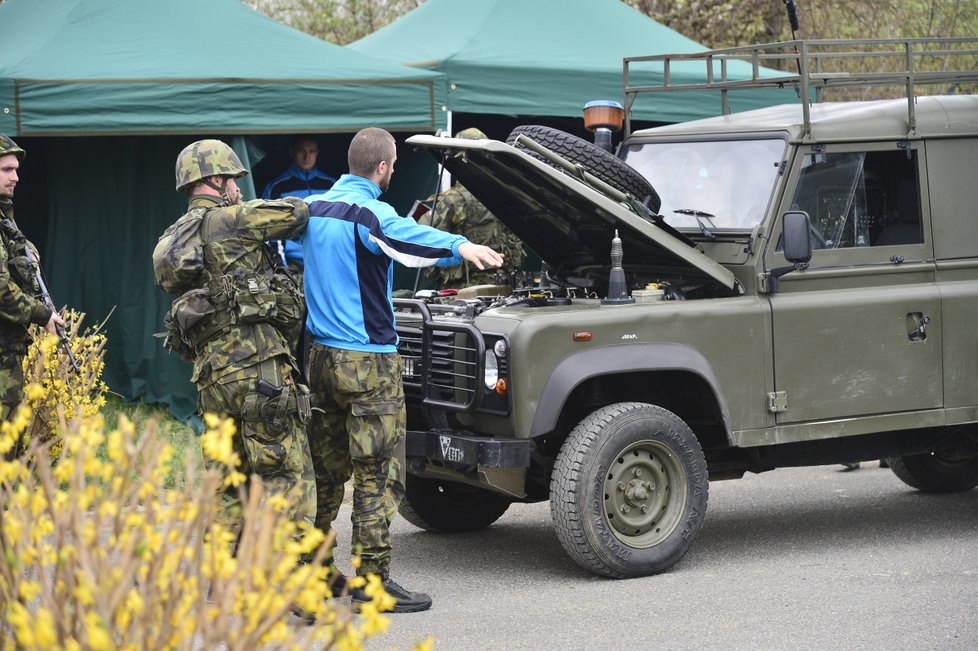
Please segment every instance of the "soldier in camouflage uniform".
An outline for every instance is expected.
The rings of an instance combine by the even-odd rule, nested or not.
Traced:
[[[203,211],[199,234],[203,242],[203,277],[215,312],[194,332],[201,333],[193,343],[195,354],[192,378],[199,391],[199,412],[231,415],[239,431],[232,441],[247,473],[259,474],[269,491],[284,493],[300,485],[292,517],[312,524],[315,516],[315,482],[304,424],[309,415],[308,389],[299,383],[296,364],[282,331],[283,325],[274,318],[286,305],[275,305],[276,295],[248,290],[266,286],[274,266],[264,243],[269,240],[295,237],[304,231],[308,221],[307,205],[298,199],[242,201],[235,179],[248,174],[229,145],[217,140],[202,140],[185,147],[176,160],[176,189],[189,195],[189,211]],[[235,523],[240,506],[236,491],[230,490],[224,495],[226,514]]]
[[[317,527],[328,532],[340,509],[346,480],[353,477],[352,550],[362,558],[357,574],[380,574],[385,589],[395,600],[394,612],[414,612],[431,607],[430,596],[404,589],[390,578],[391,544],[389,527],[403,493],[403,444],[407,425],[391,293],[393,259],[409,266],[454,265],[466,259],[481,269],[483,265],[500,267],[504,259],[491,249],[399,216],[394,208],[378,198],[387,189],[397,157],[394,137],[382,129],[368,128],[355,135],[348,152],[349,170],[326,193],[306,198],[313,219],[299,241],[303,248],[308,316],[306,325],[314,340],[310,357],[310,379],[316,411],[309,432],[318,492]],[[370,600],[361,589],[350,591],[354,602]]]
[[[459,289],[466,286],[489,284],[513,284],[513,274],[521,271],[524,257],[521,241],[461,184],[457,184],[447,190],[426,200],[433,208],[431,225],[440,230],[461,234],[471,241],[483,242],[502,254],[506,262],[502,269],[479,270],[468,263],[451,267],[432,267],[429,271],[429,276],[438,287]],[[468,128],[456,134],[456,138],[479,140],[488,138],[483,132],[475,128]]]
[[[37,259],[36,250],[18,229],[14,221],[13,202],[14,189],[18,181],[18,168],[27,153],[5,134],[0,134],[0,420],[6,420],[23,398],[24,379],[23,362],[29,343],[27,328],[32,322],[41,325],[52,334],[56,334],[56,327],[66,325],[61,317],[37,297],[36,268],[27,255],[28,246],[33,250]]]

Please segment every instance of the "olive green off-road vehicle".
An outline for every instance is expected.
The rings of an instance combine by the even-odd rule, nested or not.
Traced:
[[[844,46],[852,51],[874,48],[899,54],[895,73],[826,73],[815,42],[790,42],[797,74],[733,82],[718,74],[694,89],[726,95],[744,87],[796,86],[800,97],[814,97],[833,88],[900,83],[907,95],[897,100],[796,103],[629,133],[616,155],[562,132],[538,126],[519,127],[506,142],[415,136],[408,142],[428,149],[545,262],[540,282],[503,296],[477,288],[453,296],[396,302],[409,413],[407,494],[400,511],[411,523],[436,532],[470,531],[490,526],[512,503],[549,500],[558,538],[573,560],[591,571],[616,578],[665,572],[682,558],[703,527],[710,481],[783,467],[886,459],[899,479],[922,491],[965,491],[978,484],[978,95],[943,94],[978,80],[974,67],[978,38],[953,41],[876,41]],[[770,57],[763,45],[691,56],[656,57],[668,66],[679,58],[753,67]],[[956,51],[965,62],[957,72],[925,73],[914,70],[921,51]],[[683,92],[667,83],[656,89],[624,87],[627,106],[640,90]],[[924,83],[935,95],[915,96]]]

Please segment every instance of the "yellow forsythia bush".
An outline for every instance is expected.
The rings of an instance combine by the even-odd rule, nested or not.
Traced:
[[[70,348],[79,368],[77,373],[72,367],[60,339],[45,332],[40,326],[31,326],[33,341],[24,360],[25,389],[25,402],[31,409],[30,421],[24,432],[23,446],[32,441],[49,442],[52,455],[56,457],[60,452],[62,443],[57,437],[59,422],[80,412],[83,417],[91,417],[99,413],[105,402],[107,387],[101,378],[104,366],[106,338],[101,325],[82,329],[85,314],[70,310],[62,314],[67,324],[65,330]]]
[[[208,465],[190,458],[182,471],[188,480],[180,487],[164,489],[164,477],[171,469],[173,449],[162,440],[152,422],[140,433],[124,414],[115,430],[107,431],[101,414],[86,415],[79,405],[70,424],[54,432],[64,449],[55,462],[49,453],[50,441],[34,439],[22,457],[7,459],[16,442],[35,419],[26,403],[0,429],[0,649],[34,650],[185,649],[362,649],[365,638],[386,631],[389,621],[381,612],[393,604],[376,577],[370,577],[366,590],[374,598],[355,615],[347,602],[332,600],[321,559],[327,547],[324,534],[313,527],[299,526],[284,515],[291,496],[266,495],[257,476],[249,482],[241,529],[237,536],[221,523],[218,494],[224,486],[239,486],[244,479],[232,450],[233,422],[208,415],[202,442]],[[310,624],[289,616],[297,606],[315,620]]]

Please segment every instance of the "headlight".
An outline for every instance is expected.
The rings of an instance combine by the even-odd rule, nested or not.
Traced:
[[[505,339],[498,339],[493,346],[493,350],[495,354],[498,358],[505,358],[508,352],[508,348]]]
[[[485,364],[484,381],[486,388],[491,390],[495,389],[499,376],[497,358],[493,350],[487,350],[485,354]]]

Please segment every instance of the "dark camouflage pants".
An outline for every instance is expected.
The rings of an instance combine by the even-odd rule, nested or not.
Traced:
[[[314,405],[324,412],[314,411],[309,435],[317,486],[317,528],[329,532],[343,500],[345,483],[353,476],[352,553],[361,555],[360,573],[387,574],[391,556],[390,524],[404,495],[404,443],[406,420],[403,389],[401,379],[402,363],[398,353],[372,353],[344,350],[313,344],[310,356],[310,380]]]
[[[17,405],[23,400],[24,382],[23,365],[24,353],[0,353],[0,421],[7,420]]]
[[[294,393],[280,410],[281,397],[271,398],[257,391],[258,380],[263,379],[276,387],[281,387],[293,373],[293,369],[286,357],[277,357],[234,372],[204,386],[199,386],[199,408],[202,413],[226,414],[234,419],[239,433],[233,439],[234,450],[242,461],[241,471],[248,475],[255,474],[261,477],[267,491],[285,493],[300,485],[290,515],[295,521],[303,520],[311,524],[314,520],[316,505],[315,483],[308,441],[303,424],[299,420]],[[224,515],[234,527],[239,524],[242,506],[236,488],[229,488],[223,495]]]

